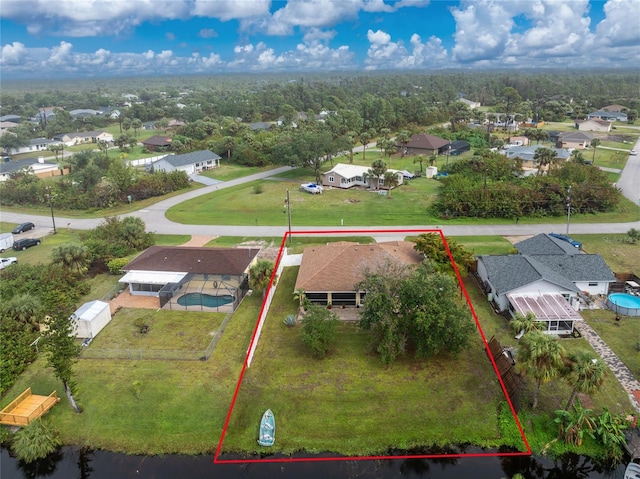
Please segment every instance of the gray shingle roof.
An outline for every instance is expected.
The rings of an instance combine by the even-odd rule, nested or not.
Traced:
[[[208,150],[202,150],[193,152],[180,155],[170,155],[161,159],[176,167],[183,166],[206,161],[214,159],[220,159],[221,157],[214,153]]]
[[[579,255],[568,255],[564,256],[550,255],[536,255],[535,259],[542,264],[560,274],[564,277],[573,282],[587,282],[591,281],[596,282],[615,281],[615,278],[610,269],[604,260],[600,255],[590,254],[581,254]]]
[[[24,158],[24,159],[13,161],[0,163],[0,173],[10,173],[15,172],[28,167],[39,164],[38,159],[34,158]],[[56,162],[45,161],[44,165],[45,164],[50,165],[56,165]]]
[[[562,255],[567,254],[571,255],[580,254],[579,249],[566,242],[552,237],[546,234],[540,234],[519,242],[514,245],[520,254],[525,255]]]

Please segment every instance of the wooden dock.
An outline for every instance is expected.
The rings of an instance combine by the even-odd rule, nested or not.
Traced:
[[[22,427],[28,425],[34,420],[39,418],[47,412],[56,404],[60,401],[55,390],[49,396],[33,395],[30,387],[0,411],[0,424]]]

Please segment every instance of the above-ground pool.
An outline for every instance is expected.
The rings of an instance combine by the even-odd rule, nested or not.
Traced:
[[[615,293],[609,295],[607,301],[607,306],[614,312],[628,316],[640,316],[640,297],[639,297],[624,293]]]
[[[232,295],[223,295],[217,296],[201,293],[187,293],[177,299],[178,304],[182,306],[202,306],[215,308],[224,305],[231,303],[235,300]]]

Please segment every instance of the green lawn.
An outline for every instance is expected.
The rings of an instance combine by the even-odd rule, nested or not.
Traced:
[[[201,172],[200,174],[207,177],[223,181],[227,181],[239,178],[263,171],[270,169],[273,166],[265,167],[247,167],[235,164],[225,162],[225,157],[221,161],[221,167]]]
[[[500,254],[507,254],[512,253],[514,249],[513,244],[501,236],[466,236],[456,237],[454,236],[453,238],[467,249],[471,251],[475,255]]]
[[[12,250],[4,254],[14,256],[18,258],[19,263],[32,264],[49,263],[52,250],[64,244],[71,243],[80,243],[79,232],[68,231],[64,228],[58,228],[58,233],[54,235],[52,234],[40,237],[41,245],[31,247],[24,251],[18,251]],[[17,236],[13,239],[18,239]]]
[[[421,446],[469,443],[491,445],[500,444],[497,416],[498,405],[503,397],[478,335],[468,350],[457,356],[442,355],[426,361],[401,360],[386,369],[377,357],[367,352],[368,334],[352,324],[341,324],[334,352],[324,360],[313,359],[302,345],[300,324],[290,329],[281,322],[284,317],[295,312],[297,305],[291,295],[297,272],[296,267],[285,269],[263,330],[252,366],[247,371],[231,419],[223,447],[225,451],[255,451],[256,435],[261,413],[270,407],[274,412],[278,426],[277,442],[273,450],[287,454],[302,450],[313,452],[328,451],[351,455],[386,453],[393,448],[408,449]]]

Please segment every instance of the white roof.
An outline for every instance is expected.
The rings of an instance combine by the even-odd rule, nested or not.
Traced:
[[[118,281],[124,283],[160,284],[178,283],[189,273],[185,272],[169,272],[147,271],[130,271]]]
[[[105,302],[96,300],[85,303],[73,313],[77,318],[82,320],[89,321],[93,320],[100,312],[106,308],[109,308],[109,304]]]
[[[332,169],[324,174],[334,173],[346,178],[349,178],[357,176],[363,176],[369,171],[370,167],[366,166],[347,164],[337,163]],[[386,171],[394,173],[398,173],[398,170],[389,169]]]

